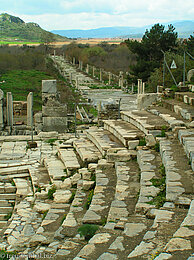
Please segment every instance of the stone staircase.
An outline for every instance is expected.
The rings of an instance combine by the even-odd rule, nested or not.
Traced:
[[[193,167],[193,146],[194,131],[189,127],[190,119],[181,119],[179,115],[165,107],[152,107],[147,111],[122,111],[120,120],[110,120],[104,121],[104,128],[91,127],[78,137],[51,144],[39,140],[37,149],[25,151],[23,159],[19,165],[17,161],[15,143],[1,145],[1,156],[0,175],[2,186],[0,186],[0,222],[6,213],[3,209],[8,210],[16,198],[20,198],[16,204],[11,220],[2,224],[5,239],[0,246],[10,250],[17,250],[22,253],[47,253],[58,259],[186,259],[192,255],[193,235]],[[78,234],[78,228],[85,224],[98,225],[98,230],[92,238],[87,241]],[[14,161],[5,160],[9,149],[13,149],[12,157]],[[16,186],[7,183],[13,179]],[[47,196],[53,190],[53,199]],[[3,192],[7,189],[7,193]]]

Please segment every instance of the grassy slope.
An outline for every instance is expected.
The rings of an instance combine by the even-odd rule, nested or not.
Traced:
[[[16,17],[6,14],[0,14],[0,40],[3,41],[25,41],[40,42],[45,38],[50,39],[52,38],[51,42],[54,41],[62,41],[67,40],[67,38],[54,34],[51,33],[42,29],[40,26],[35,23],[26,23],[19,18],[20,17]]]
[[[13,100],[17,101],[18,100],[22,101],[26,101],[28,93],[33,91],[34,97],[34,111],[38,111],[41,110],[41,90],[42,80],[49,79],[53,79],[53,77],[43,72],[34,70],[13,70],[1,75],[0,80],[1,82],[5,80],[5,83],[1,83],[0,86],[6,96],[6,92],[12,92],[13,98]]]

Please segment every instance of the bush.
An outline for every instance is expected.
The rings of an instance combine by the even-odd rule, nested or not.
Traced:
[[[84,237],[86,241],[87,241],[92,238],[98,229],[98,226],[97,225],[85,224],[83,225],[78,228],[78,233],[82,236],[80,237]]]
[[[139,145],[137,146],[146,146],[146,142],[145,138],[139,140]]]

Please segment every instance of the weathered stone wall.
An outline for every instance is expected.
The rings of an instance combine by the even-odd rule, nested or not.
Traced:
[[[137,107],[140,111],[141,110],[145,109],[153,103],[157,101],[159,99],[160,95],[160,94],[155,93],[151,93],[149,94],[139,94],[137,97]]]
[[[27,102],[25,101],[13,101],[13,114],[17,116],[27,115]]]

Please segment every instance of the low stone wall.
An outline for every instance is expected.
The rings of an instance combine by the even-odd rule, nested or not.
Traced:
[[[139,94],[137,97],[137,107],[139,110],[143,110],[145,109],[153,103],[159,100],[161,96],[161,94],[155,93],[150,93],[146,94]]]

